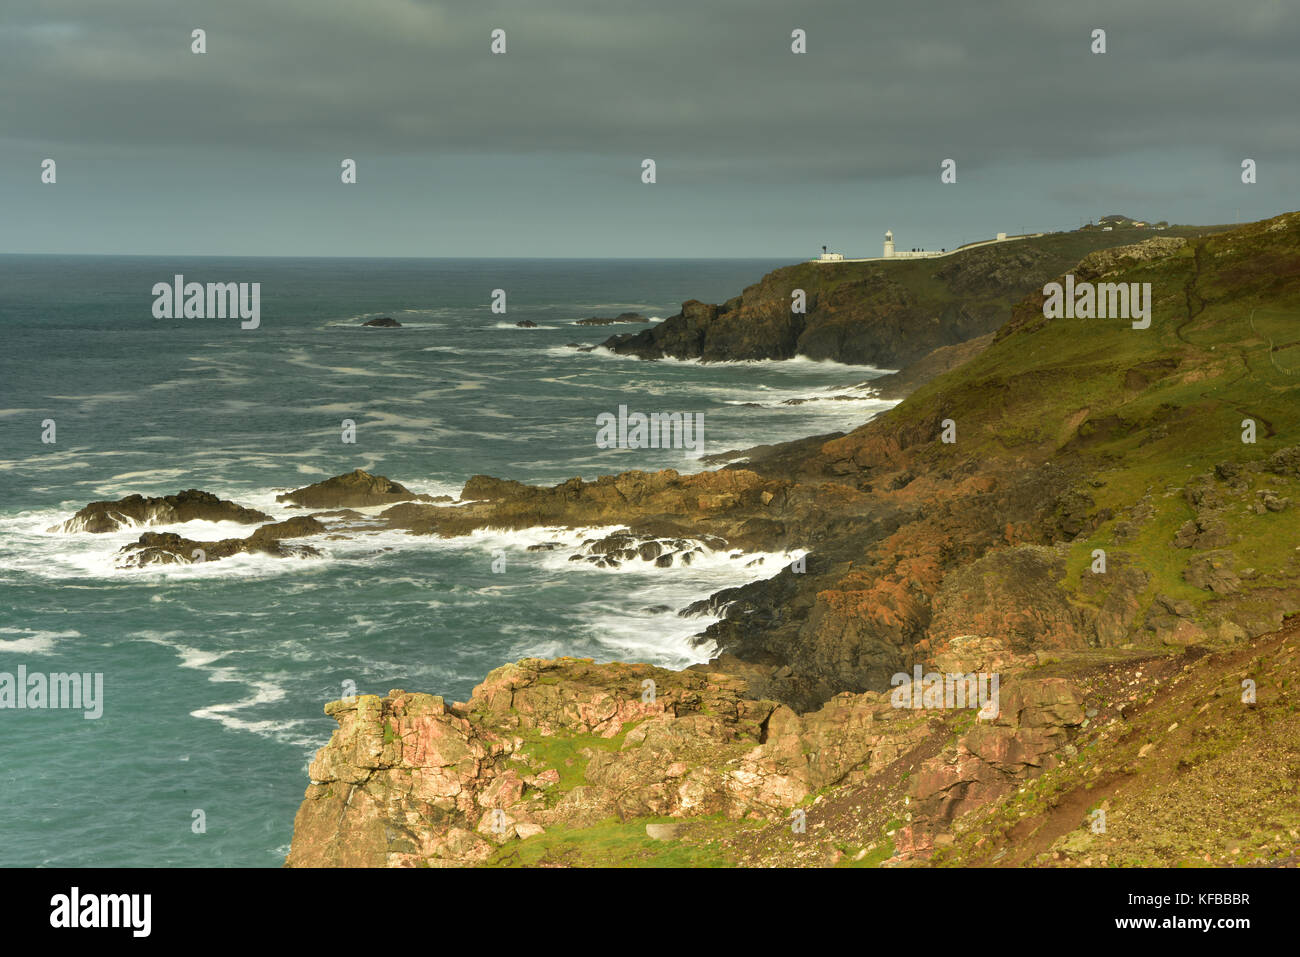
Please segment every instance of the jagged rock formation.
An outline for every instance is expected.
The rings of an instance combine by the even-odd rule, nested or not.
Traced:
[[[172,533],[143,533],[137,542],[128,544],[119,550],[118,567],[126,568],[162,564],[190,564],[221,559],[244,553],[260,553],[280,558],[291,557],[320,557],[319,550],[304,544],[284,544],[284,539],[316,535],[326,531],[326,526],[312,516],[301,516],[286,521],[260,526],[251,536],[210,541],[191,540]]]
[[[196,489],[191,489],[163,497],[145,497],[135,494],[113,502],[105,501],[91,502],[65,522],[48,529],[52,532],[79,532],[104,533],[130,527],[176,524],[192,521],[220,522],[225,521],[247,524],[270,521],[273,516],[219,498],[214,494]]]
[[[627,562],[646,562],[662,568],[691,564],[705,552],[726,549],[724,540],[710,538],[703,541],[696,539],[641,537],[621,530],[601,538],[584,540],[568,560],[585,562],[600,568],[616,568]],[[737,550],[732,556],[739,558],[744,554]]]
[[[578,528],[625,524],[636,537],[658,539],[721,539],[734,548],[776,547],[787,538],[784,524],[771,518],[775,512],[810,515],[825,504],[808,488],[792,499],[788,495],[792,483],[737,470],[683,476],[672,469],[655,472],[628,472],[587,482],[577,477],[548,489],[484,476],[472,477],[459,496],[465,504],[452,508],[410,503],[394,506],[379,515],[392,527],[419,534],[460,535],[485,527],[508,529],[554,526]]]
[[[699,668],[681,672],[576,659],[526,660],[493,671],[464,704],[397,690],[326,705],[340,726],[312,763],[286,866],[392,866],[717,864],[760,865],[1082,864],[1297,863],[1300,821],[1288,769],[1300,760],[1300,692],[1287,677],[1300,662],[1300,632],[1294,627],[1221,654],[1135,655],[1104,662],[1077,655],[1065,663],[1016,653],[997,637],[961,636],[936,655],[936,666],[947,673],[1001,672],[996,712],[947,707],[899,707],[891,694],[845,694],[804,715],[749,695],[744,679]],[[919,694],[922,684],[902,683],[897,691]]]
[[[1083,258],[1073,272],[1077,281],[1094,279],[1130,268],[1136,265],[1169,256],[1187,245],[1187,240],[1181,237],[1163,236],[1144,240],[1139,243],[1096,251]]]
[[[583,827],[611,818],[723,816],[777,821],[813,791],[889,764],[926,735],[925,716],[893,708],[881,694],[836,699],[818,713],[801,717],[773,702],[746,698],[741,678],[702,671],[671,672],[645,665],[596,665],[580,659],[527,660],[492,671],[468,703],[448,705],[439,697],[393,691],[386,697],[364,696],[326,706],[341,726],[310,767],[312,782],[296,820],[290,866],[376,866],[481,863],[497,845],[558,827]]]

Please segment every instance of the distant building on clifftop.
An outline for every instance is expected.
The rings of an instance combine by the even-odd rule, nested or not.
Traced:
[[[1009,237],[1006,232],[996,232],[995,238],[969,243],[950,251],[945,248],[937,251],[933,250],[915,249],[904,251],[897,251],[892,230],[886,230],[881,257],[869,258],[846,258],[843,254],[829,252],[827,247],[823,245],[820,257],[811,262],[818,263],[850,263],[879,262],[885,260],[901,260],[934,258],[947,256],[977,247],[1012,241],[1041,237],[1045,233],[1023,234]]]
[[[896,251],[892,230],[887,230],[884,241],[882,258],[891,259],[911,259],[937,257],[945,255],[947,251],[939,251],[916,249],[908,251]]]

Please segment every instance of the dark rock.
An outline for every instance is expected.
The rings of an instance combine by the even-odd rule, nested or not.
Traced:
[[[276,496],[276,502],[286,502],[296,506],[319,509],[354,508],[408,501],[433,502],[432,497],[415,493],[386,477],[373,475],[357,468],[353,472],[331,478],[318,483]]]
[[[402,324],[390,317],[385,316],[372,319],[362,324],[364,327],[387,328],[400,328]]]
[[[1173,544],[1179,548],[1196,548],[1205,549],[1222,547],[1231,541],[1231,535],[1225,522],[1219,519],[1197,518],[1186,522],[1179,528],[1173,539]]]
[[[617,317],[591,317],[575,321],[573,325],[586,326],[595,326],[619,323],[644,323],[650,320],[636,312],[620,313]]]
[[[1300,477],[1300,446],[1293,446],[1278,451],[1271,455],[1266,464],[1267,470],[1275,474],[1296,477]]]
[[[282,558],[291,557],[319,557],[321,553],[311,546],[283,544],[283,539],[321,534],[326,526],[309,516],[302,516],[282,522],[262,526],[246,538],[235,538],[212,541],[201,541],[185,538],[174,533],[143,533],[138,540],[119,549],[118,567],[141,567],[158,564],[190,564],[216,560],[244,553],[260,553]]]
[[[1255,511],[1260,514],[1266,512],[1280,512],[1285,510],[1291,505],[1291,499],[1287,497],[1281,497],[1271,490],[1260,490],[1257,494],[1258,503]]]
[[[893,490],[901,490],[914,481],[916,477],[915,473],[909,469],[901,472],[889,483],[889,487]]]
[[[164,497],[146,497],[132,495],[114,502],[102,501],[90,503],[65,522],[50,528],[49,532],[76,532],[107,533],[124,527],[176,524],[192,521],[231,522],[250,524],[271,520],[272,516],[260,511],[243,507],[205,491],[190,489]]]
[[[1196,587],[1203,588],[1218,594],[1228,594],[1238,591],[1242,580],[1233,570],[1231,553],[1227,551],[1215,551],[1194,556],[1183,573],[1184,580]]]
[[[639,332],[613,336],[603,344],[612,351],[644,358],[697,358],[707,361],[786,359],[796,355],[899,369],[937,350],[993,333],[1006,322],[1008,308],[1078,261],[1077,249],[1065,251],[1046,239],[973,248],[936,263],[909,262],[790,266],[775,271],[724,304],[684,301],[680,313]],[[939,298],[920,300],[904,277],[924,269]],[[803,288],[807,295],[807,314],[791,313],[791,290]],[[1100,249],[1110,241],[1100,236],[1094,240]],[[936,371],[940,371],[947,360],[938,359]]]

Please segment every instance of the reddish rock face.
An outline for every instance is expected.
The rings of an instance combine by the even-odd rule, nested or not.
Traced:
[[[1068,743],[1070,732],[1085,720],[1081,698],[1069,682],[1059,678],[1034,679],[1023,678],[1001,692],[999,717],[987,722],[980,720],[944,752],[926,761],[910,781],[909,794],[915,801],[920,820],[912,829],[911,841],[926,845],[920,835],[928,830],[942,830],[951,820],[1006,794],[1026,780],[1056,765],[1055,753]]]
[[[376,866],[467,865],[485,861],[500,843],[540,834],[551,826],[588,827],[612,818],[724,816],[778,821],[820,789],[870,780],[916,748],[932,733],[933,712],[899,709],[884,694],[838,695],[817,711],[801,715],[773,702],[749,698],[743,679],[706,671],[671,672],[644,665],[598,664],[576,659],[526,660],[494,670],[465,704],[446,705],[441,698],[398,691],[332,703],[326,709],[341,725],[310,766],[311,783],[296,817],[290,866]],[[1059,679],[1015,683],[1002,693],[1000,717],[970,729],[959,742],[955,760],[932,760],[918,772],[911,787],[926,821],[940,822],[990,799],[1046,763],[1083,715],[1070,687]],[[642,698],[646,679],[656,682],[653,701]]]

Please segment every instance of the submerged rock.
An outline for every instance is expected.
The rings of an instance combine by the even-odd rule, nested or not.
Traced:
[[[643,323],[651,321],[637,312],[624,312],[615,317],[593,317],[577,320],[572,324],[582,326],[596,326],[620,323]]]
[[[364,327],[387,328],[397,328],[401,327],[401,323],[389,317],[385,316],[372,319],[362,324]]]

